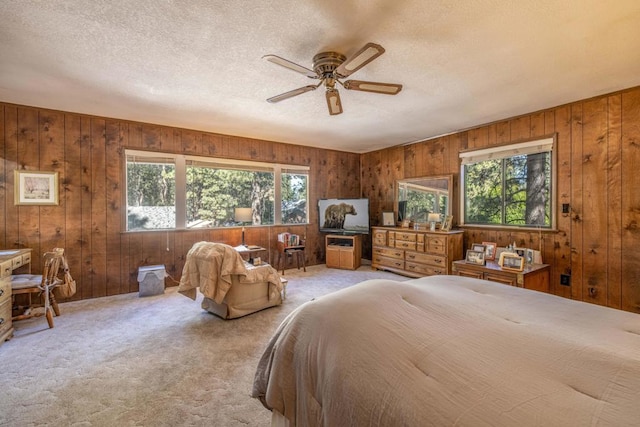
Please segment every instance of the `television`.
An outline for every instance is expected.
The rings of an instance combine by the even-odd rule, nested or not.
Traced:
[[[341,234],[369,234],[369,199],[365,198],[343,198],[335,199],[322,199],[318,200],[319,220],[319,228],[321,232]]]

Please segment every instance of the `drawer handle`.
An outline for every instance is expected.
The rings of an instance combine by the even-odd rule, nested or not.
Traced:
[[[4,318],[0,318],[0,325],[1,325],[5,323],[5,319]]]
[[[442,260],[440,259],[435,259],[435,262],[438,263],[442,263]]]
[[[4,289],[0,289],[0,296],[4,295]]]
[[[409,255],[408,257],[409,259],[414,260],[415,259],[415,255]]]

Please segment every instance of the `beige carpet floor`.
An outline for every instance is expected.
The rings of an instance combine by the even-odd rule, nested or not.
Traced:
[[[294,269],[285,271],[288,279],[287,298],[282,305],[238,319],[225,321],[200,309],[201,295],[195,302],[177,293],[175,287],[169,287],[163,295],[140,298],[136,293],[61,304],[61,316],[55,318],[55,329],[49,329],[43,317],[15,322],[15,336],[0,347],[0,426],[266,426],[270,425],[270,412],[250,396],[257,361],[272,333],[288,313],[307,301],[371,278],[407,279],[390,273],[374,271],[367,265],[353,271],[329,269],[321,265],[307,268],[307,273]]]

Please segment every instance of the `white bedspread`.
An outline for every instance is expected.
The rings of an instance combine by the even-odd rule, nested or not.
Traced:
[[[260,360],[255,379],[253,393],[266,407],[282,413],[293,426],[450,426],[640,426],[640,315],[485,281],[454,276],[433,276],[404,282],[371,280],[304,304],[283,321]]]

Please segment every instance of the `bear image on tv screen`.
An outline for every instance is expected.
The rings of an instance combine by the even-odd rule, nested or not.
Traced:
[[[332,229],[343,229],[346,215],[348,214],[353,215],[358,215],[353,205],[345,203],[341,203],[339,204],[332,204],[328,206],[325,211],[325,220],[323,228]]]

